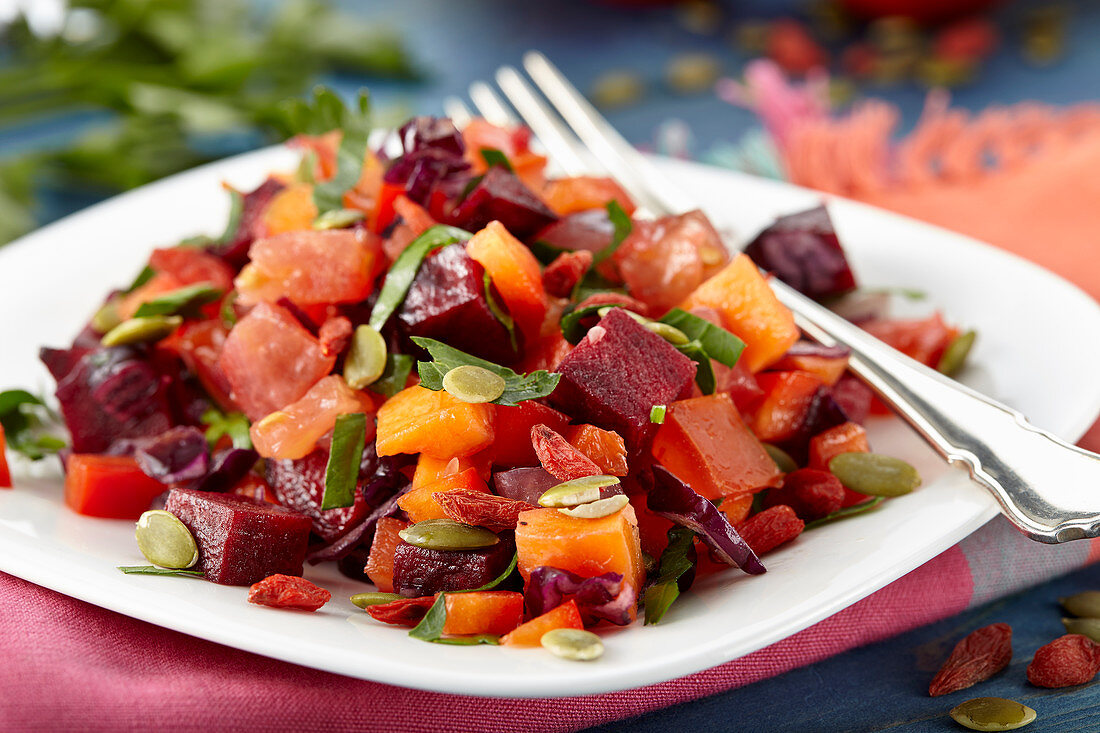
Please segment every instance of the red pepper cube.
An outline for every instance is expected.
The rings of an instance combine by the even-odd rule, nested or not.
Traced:
[[[165,485],[143,473],[132,457],[91,454],[73,454],[68,458],[65,485],[65,503],[79,514],[95,517],[136,520],[148,509],[153,500],[167,489]]]

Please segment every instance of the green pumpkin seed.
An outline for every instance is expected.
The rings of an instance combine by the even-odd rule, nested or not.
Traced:
[[[668,324],[656,321],[650,321],[642,324],[649,330],[662,338],[674,346],[678,346],[686,344],[690,342],[689,337],[682,331]]]
[[[976,338],[976,332],[972,330],[959,335],[952,340],[944,351],[936,367],[938,371],[948,376],[956,374],[964,365]]]
[[[598,309],[597,313],[600,318],[604,317],[613,309],[618,308],[622,310],[635,321],[640,324],[645,325],[650,323],[650,319],[643,316],[622,306],[609,305]]]
[[[199,556],[197,545],[190,531],[176,516],[164,510],[151,510],[143,513],[136,524],[135,535],[139,549],[150,562],[159,567],[173,569],[183,569],[192,567],[198,562]]]
[[[568,516],[585,519],[596,519],[606,517],[623,509],[629,502],[629,498],[622,494],[618,494],[570,508],[559,508],[558,511]]]
[[[1062,621],[1067,633],[1084,635],[1096,642],[1100,643],[1100,619],[1096,618],[1063,618]]]
[[[313,221],[312,226],[313,230],[322,230],[341,229],[346,228],[364,219],[365,215],[362,211],[347,209],[336,209],[327,211],[321,214]]]
[[[1005,731],[1017,729],[1029,724],[1036,719],[1036,711],[1018,702],[998,697],[984,697],[969,700],[958,705],[949,712],[950,716],[961,725],[969,729],[979,731]]]
[[[112,298],[99,309],[93,316],[91,320],[91,326],[98,334],[105,334],[121,324],[122,320],[118,312],[116,299]]]
[[[798,469],[797,464],[789,454],[777,446],[767,443],[762,443],[762,446],[775,463],[780,470],[785,473],[790,473]]]
[[[550,488],[539,497],[538,502],[540,506],[551,508],[571,507],[596,501],[600,499],[600,489],[620,484],[620,479],[614,476],[604,475],[596,475],[570,480]]]
[[[166,337],[182,324],[183,320],[181,316],[159,316],[137,317],[124,321],[106,333],[101,340],[103,346],[111,347],[137,343],[158,341]]]
[[[401,539],[414,546],[427,549],[457,551],[478,549],[493,546],[499,542],[498,536],[489,530],[479,527],[464,524],[448,519],[428,519],[398,532]]]
[[[1100,618],[1100,591],[1086,591],[1059,600],[1066,612],[1074,616],[1086,618]]]
[[[371,606],[386,604],[404,597],[396,593],[374,592],[366,592],[353,595],[350,599],[353,604],[358,607],[364,609]]]
[[[891,497],[907,494],[920,485],[920,477],[915,468],[898,458],[879,454],[856,452],[840,453],[829,461],[829,469],[847,488],[866,495]]]
[[[600,637],[593,633],[585,630],[572,628],[559,628],[546,632],[540,639],[541,645],[555,655],[564,659],[575,661],[588,661],[596,659],[603,654],[604,648]]]
[[[442,382],[443,389],[459,400],[469,403],[488,403],[500,398],[506,390],[507,384],[503,377],[483,367],[472,365],[462,365],[449,370],[444,376]]]
[[[363,389],[378,380],[384,372],[387,359],[387,347],[385,341],[378,331],[368,324],[358,325],[355,330],[345,362],[343,376],[348,385],[355,389]]]

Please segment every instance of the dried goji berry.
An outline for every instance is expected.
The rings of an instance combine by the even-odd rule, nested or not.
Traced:
[[[327,603],[331,598],[330,592],[301,577],[276,574],[267,577],[251,586],[248,597],[248,602],[278,608],[291,608],[309,611],[315,611]]]
[[[542,280],[545,291],[550,294],[559,297],[569,297],[574,288],[591,266],[593,262],[593,254],[585,249],[562,253],[547,266],[542,275]]]
[[[347,345],[353,332],[352,322],[344,316],[335,316],[325,320],[318,332],[318,336],[324,356],[338,355],[343,352]]]
[[[989,678],[1006,667],[1012,659],[1012,631],[1010,625],[1003,623],[996,623],[976,630],[957,643],[949,657],[929,685],[929,695],[935,697],[964,689]]]
[[[561,435],[544,424],[537,424],[531,427],[532,445],[539,460],[544,469],[562,482],[588,476],[602,474],[602,469],[582,452],[572,445]]]
[[[758,556],[762,555],[791,540],[798,536],[804,528],[804,523],[796,514],[792,508],[786,505],[777,505],[760,512],[737,524],[735,529],[741,537]]]
[[[385,604],[370,606],[365,609],[372,618],[381,622],[411,628],[416,626],[424,617],[435,601],[435,596],[420,597],[399,599]]]
[[[809,521],[823,517],[840,509],[845,497],[844,486],[831,472],[814,469],[799,469],[786,475],[781,488],[769,490],[765,498],[765,506],[787,505],[791,507],[802,520]]]
[[[603,475],[624,476],[628,475],[627,452],[624,439],[616,432],[602,429],[592,425],[584,425],[570,426],[565,432],[565,436],[570,444],[578,449],[599,466]]]
[[[1084,684],[1092,680],[1100,669],[1100,646],[1087,637],[1079,634],[1067,634],[1056,639],[1037,650],[1027,669],[1027,678],[1033,685],[1050,688],[1058,688]]]
[[[515,529],[521,512],[534,508],[531,504],[473,490],[465,489],[456,489],[445,492],[435,492],[431,495],[449,518],[461,523],[484,527],[494,532]]]

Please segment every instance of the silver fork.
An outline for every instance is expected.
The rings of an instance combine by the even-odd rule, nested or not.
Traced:
[[[827,345],[842,344],[851,350],[850,366],[950,464],[965,467],[973,480],[993,494],[1004,515],[1031,539],[1049,544],[1100,536],[1100,455],[1080,449],[1030,424],[1021,413],[948,378],[897,351],[772,277],[769,282],[780,300],[794,312],[798,325],[811,337]],[[499,88],[560,168],[569,174],[594,173],[593,160],[616,179],[641,207],[655,215],[680,213],[697,207],[669,184],[649,161],[630,146],[542,54],[531,51],[524,56],[523,66],[544,97],[515,68],[504,66],[495,73]],[[470,96],[480,113],[493,123],[510,124],[520,121],[487,83],[479,82],[470,86]],[[462,101],[452,98],[445,103],[445,111],[462,124],[471,117]]]

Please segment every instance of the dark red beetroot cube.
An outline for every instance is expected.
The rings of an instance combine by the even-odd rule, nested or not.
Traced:
[[[369,510],[362,492],[357,490],[352,507],[321,510],[329,451],[318,449],[301,459],[293,460],[267,460],[265,469],[266,479],[281,504],[311,518],[313,529],[324,541],[330,542],[340,537],[365,517]]]
[[[857,287],[855,279],[825,206],[820,206],[810,210],[779,218],[769,227],[760,233],[745,249],[745,253],[760,267],[771,272],[781,280],[809,297],[819,300],[845,293]]]
[[[623,310],[616,308],[609,312],[561,362],[557,370],[563,377],[550,397],[551,404],[580,422],[585,422],[620,433],[631,453],[636,455],[645,449],[657,427],[649,420],[653,405],[667,404],[690,395],[696,369],[696,364],[663,339],[640,325]]]
[[[200,565],[208,580],[222,585],[250,585],[274,574],[301,576],[311,528],[311,518],[285,508],[248,497],[230,494],[215,494],[175,488],[169,494],[165,509],[181,520],[193,534],[199,547]]]
[[[515,552],[514,541],[503,539],[492,547],[476,550],[454,551],[419,548],[403,541],[395,549],[393,579],[394,591],[406,597],[415,597],[431,595],[444,591],[468,590],[482,586],[497,578],[509,565]]]
[[[498,472],[493,475],[493,482],[495,493],[503,497],[536,505],[538,499],[545,491],[561,482],[542,467],[538,466],[517,468]]]
[[[464,244],[458,243],[443,248],[427,258],[421,266],[398,313],[398,318],[408,336],[420,336],[444,341],[452,347],[497,363],[507,364],[515,361],[519,350],[513,349],[508,331],[494,315],[487,302],[483,267],[467,255]]]
[[[513,236],[525,240],[556,221],[558,217],[513,174],[499,167],[492,167],[456,208],[452,215],[454,224],[474,233],[494,220],[500,221]]]
[[[612,241],[614,234],[614,226],[610,219],[607,211],[603,209],[591,209],[568,215],[538,233],[536,239],[563,250],[585,250],[595,253],[605,248]]]

